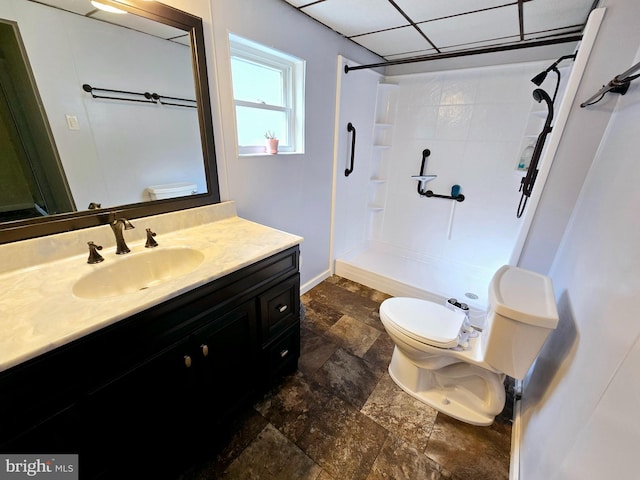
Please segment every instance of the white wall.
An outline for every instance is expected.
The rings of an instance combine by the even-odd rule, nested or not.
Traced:
[[[387,196],[382,227],[373,239],[395,247],[413,258],[435,258],[483,269],[490,274],[509,261],[522,221],[515,216],[520,196],[518,189],[525,172],[516,170],[523,146],[524,133],[539,134],[545,119],[530,116],[531,108],[540,109],[530,95],[535,87],[529,80],[550,63],[546,61],[520,64],[388,77],[389,81],[399,84],[394,135],[390,152],[386,153],[390,159]],[[422,152],[427,147],[431,152],[425,173],[439,176],[425,186],[437,194],[450,195],[452,185],[458,184],[466,198],[462,203],[444,199],[422,197],[417,192],[417,181],[410,177],[420,173]]]
[[[226,190],[222,197],[235,200],[239,216],[303,236],[301,278],[302,288],[330,273],[331,211],[334,149],[334,129],[336,105],[336,75],[337,55],[342,54],[356,62],[369,63],[380,59],[312,20],[280,0],[219,0],[212,3],[212,14],[222,133],[224,140],[223,150],[218,151],[218,162],[223,162],[226,170]],[[235,144],[235,127],[228,41],[228,32],[242,36],[306,60],[306,89],[305,153],[238,157]]]
[[[637,477],[636,449],[640,442],[640,417],[637,411],[640,400],[640,382],[637,375],[640,364],[640,327],[635,309],[640,286],[640,224],[638,220],[640,197],[636,182],[640,177],[640,163],[637,158],[640,141],[636,128],[640,121],[640,84],[633,84],[625,97],[618,97],[619,101],[581,193],[569,227],[560,247],[551,271],[558,299],[560,326],[544,349],[526,386],[523,399],[524,429],[521,470],[523,479],[589,479]]]
[[[333,217],[333,258],[339,258],[352,250],[363,247],[369,239],[369,222],[371,213],[368,209],[372,194],[370,181],[373,161],[374,123],[377,89],[378,83],[383,80],[381,75],[372,70],[352,71],[344,74],[344,65],[352,65],[356,63],[341,57],[337,73],[339,104],[336,131],[335,211]],[[345,177],[345,170],[351,166],[351,157],[353,134],[348,131],[347,126],[350,122],[356,130],[353,171]]]
[[[640,443],[640,423],[637,409],[640,399],[640,385],[637,374],[640,363],[640,325],[633,310],[640,288],[640,225],[637,220],[640,203],[636,181],[640,176],[637,152],[640,147],[637,129],[640,118],[640,84],[633,83],[625,97],[610,93],[598,104],[581,110],[578,105],[597,91],[601,85],[640,60],[640,35],[635,20],[640,16],[640,4],[631,0],[612,0],[603,3],[607,11],[570,117],[570,128],[565,131],[544,193],[548,203],[537,211],[538,223],[528,240],[527,264],[544,271],[557,248],[557,238],[564,232],[566,218],[572,213],[571,220],[550,268],[559,307],[560,323],[544,348],[524,388],[520,475],[525,480],[627,478],[637,478],[636,446]],[[572,201],[577,189],[580,193],[575,209]],[[583,185],[581,181],[588,169],[588,175]]]
[[[576,96],[537,209],[518,266],[548,274],[550,267],[592,160],[611,115],[615,102],[615,95],[608,97],[597,105],[582,110],[578,105],[597,92],[599,88],[631,65],[640,41],[640,30],[636,22],[640,15],[640,3],[636,0],[601,0],[599,6],[606,7],[606,12]]]
[[[74,199],[78,208],[83,209],[91,202],[99,202],[105,207],[148,200],[143,190],[149,185],[185,181],[196,183],[200,192],[206,189],[196,109],[108,101],[93,99],[80,88],[85,83],[106,88],[135,91],[153,91],[170,96],[194,98],[194,91],[190,52],[188,47],[41,5],[21,0],[0,3],[0,17],[17,21],[20,31]],[[69,130],[64,114],[77,116],[80,130]]]

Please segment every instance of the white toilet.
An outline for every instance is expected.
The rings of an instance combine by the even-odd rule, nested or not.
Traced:
[[[417,399],[450,416],[473,425],[490,425],[505,403],[504,374],[519,379],[524,378],[551,331],[557,327],[558,318],[551,278],[517,267],[503,266],[494,274],[489,287],[489,307],[483,331],[478,333],[470,326],[466,315],[462,310],[419,299],[399,297],[387,299],[380,306],[381,321],[396,345],[389,368],[390,377],[404,390]]]
[[[181,197],[197,194],[197,185],[193,183],[183,182],[173,183],[149,186],[145,189],[150,200],[157,200]]]

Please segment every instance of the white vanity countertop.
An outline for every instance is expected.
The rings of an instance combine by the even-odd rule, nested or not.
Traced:
[[[93,299],[77,298],[72,292],[74,282],[93,270],[145,251],[144,240],[130,241],[125,230],[125,239],[132,252],[126,255],[116,256],[114,246],[104,248],[101,252],[105,262],[94,265],[87,264],[88,250],[85,246],[81,254],[3,273],[0,273],[0,371],[4,370],[174,297],[303,242],[303,238],[233,216],[217,218],[212,222],[163,234],[160,227],[154,228],[159,245],[156,249],[186,247],[198,250],[206,256],[202,263],[191,272],[145,289],[112,297]],[[144,233],[144,223],[153,224],[157,217],[147,217],[147,222],[134,220],[135,226]],[[87,236],[87,230],[81,230],[74,234],[84,237],[85,242],[93,239]],[[12,250],[0,250],[0,258],[8,253],[15,253],[15,244]],[[109,230],[110,226],[97,227]]]

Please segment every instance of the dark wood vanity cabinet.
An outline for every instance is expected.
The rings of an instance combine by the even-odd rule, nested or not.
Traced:
[[[63,347],[0,373],[0,452],[45,453],[79,453],[82,478],[109,477],[126,466],[129,472],[134,468],[147,473],[159,466],[165,474],[173,465],[177,470],[215,443],[218,434],[239,409],[247,405],[281,376],[296,369],[300,348],[298,250],[296,246],[73,342]]]

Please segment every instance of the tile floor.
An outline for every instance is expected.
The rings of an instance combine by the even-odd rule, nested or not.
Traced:
[[[301,297],[306,313],[302,326],[302,349],[298,372],[286,378],[249,409],[234,425],[227,441],[210,458],[181,475],[181,480],[211,479],[336,480],[420,479],[487,480],[508,479],[511,431],[510,410],[507,406],[491,427],[475,427],[453,419],[415,400],[396,386],[386,371],[394,345],[379,320],[378,307],[387,295],[334,275]]]

